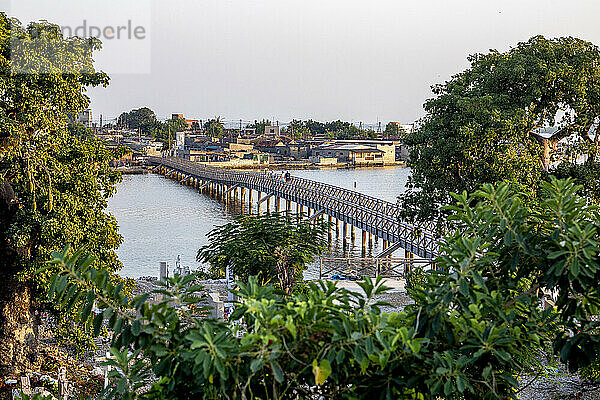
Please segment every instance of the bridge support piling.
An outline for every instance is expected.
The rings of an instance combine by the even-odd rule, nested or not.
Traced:
[[[269,214],[270,214],[270,196],[266,201],[266,213]]]
[[[345,222],[343,222],[343,233],[342,231],[343,238],[342,242],[343,248],[343,254],[345,258],[348,252],[347,232],[347,223]]]
[[[336,238],[337,237],[339,237],[339,219],[336,218],[335,227]]]
[[[363,230],[362,233],[362,248],[361,253],[364,258],[366,255],[367,237],[367,232]]]
[[[355,240],[355,229],[354,225],[351,225],[351,241],[354,242]]]
[[[289,215],[291,210],[291,200],[286,200],[286,214]]]
[[[327,227],[328,237],[328,241],[331,242],[332,238],[332,217],[330,216],[328,216],[327,221]]]
[[[406,261],[405,266],[405,276],[412,270],[413,266],[414,254],[407,250],[405,250],[405,257]]]
[[[275,212],[278,213],[279,213],[280,209],[280,202],[281,198],[277,197],[275,199]]]
[[[249,189],[248,192],[248,209],[250,214],[252,214],[252,189]]]
[[[257,203],[257,215],[260,215],[261,213],[261,204]],[[257,191],[257,196],[258,202],[261,198],[262,193],[259,191]]]
[[[388,246],[389,248],[389,243],[387,240],[383,240],[383,251],[387,250]],[[390,257],[386,255],[382,261],[386,268],[389,264],[388,258]]]

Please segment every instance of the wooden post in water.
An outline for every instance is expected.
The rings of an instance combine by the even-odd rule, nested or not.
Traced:
[[[257,215],[260,215],[261,213],[261,205],[257,203]],[[257,191],[257,202],[260,201],[261,197],[261,192],[259,191]]]
[[[248,205],[249,213],[252,214],[252,189],[248,189]]]
[[[367,236],[367,232],[363,230],[362,233],[362,248],[361,252],[363,258],[364,257],[366,256]]]
[[[345,222],[343,222],[343,230],[342,235],[343,241],[342,239],[343,250],[343,254],[345,258],[346,256],[348,251],[347,234],[347,223]]]
[[[242,213],[244,213],[244,207],[245,193],[245,189],[246,188],[242,187],[240,189],[240,198],[241,208],[240,208]]]
[[[383,251],[387,250],[388,246],[389,248],[389,243],[388,241],[384,239],[383,242]],[[386,268],[387,270],[388,264],[388,256],[387,256],[385,257],[384,258],[384,265]]]
[[[405,268],[405,275],[411,271],[414,265],[413,262],[414,258],[414,254],[409,251],[405,249],[405,257],[406,261]]]

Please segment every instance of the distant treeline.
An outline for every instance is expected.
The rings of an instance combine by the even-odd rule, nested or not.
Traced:
[[[378,133],[371,129],[363,129],[349,122],[339,120],[328,122],[321,122],[310,119],[305,121],[299,120],[294,120],[282,129],[282,133],[297,139],[318,136],[324,136],[328,138],[339,139],[368,138],[376,138]],[[139,131],[142,135],[152,137],[158,140],[167,141],[170,133],[173,137],[176,131],[190,128],[184,119],[176,118],[162,122],[158,120],[155,113],[146,107],[122,113],[117,120],[118,127]],[[207,135],[217,137],[223,136],[226,131],[220,118],[208,120],[201,125]],[[404,133],[403,127],[393,122],[388,122],[383,133],[386,136],[398,136]],[[263,133],[266,126],[274,125],[268,118],[246,125],[245,128],[255,129],[257,133]],[[201,129],[200,124],[194,123],[191,129]]]

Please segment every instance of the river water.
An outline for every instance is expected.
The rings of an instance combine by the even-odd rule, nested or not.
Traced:
[[[153,174],[143,175],[124,175],[115,195],[109,201],[108,211],[117,218],[120,232],[125,241],[116,252],[125,266],[119,273],[126,277],[158,276],[159,261],[166,261],[172,270],[179,255],[182,265],[195,269],[202,265],[196,261],[196,255],[199,248],[207,243],[206,234],[216,226],[228,223],[241,212],[241,204],[226,206],[188,186],[183,186],[162,176]],[[396,202],[397,196],[403,192],[411,170],[401,167],[369,169],[330,169],[289,171],[292,175],[356,190],[368,195],[392,202]],[[357,231],[354,245],[349,241],[347,250],[350,254],[360,256],[361,250],[361,234]],[[331,255],[342,255],[344,251],[341,239],[336,239],[334,233],[331,251]],[[375,254],[382,249],[380,241],[368,250],[368,254]],[[309,270],[307,276],[315,275]],[[256,202],[256,192],[252,201]]]

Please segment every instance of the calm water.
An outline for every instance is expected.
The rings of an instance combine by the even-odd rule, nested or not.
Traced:
[[[148,174],[144,175],[125,175],[118,187],[115,196],[110,200],[108,209],[118,220],[120,232],[125,240],[117,252],[124,265],[121,274],[128,277],[151,276],[158,276],[159,261],[167,261],[172,271],[178,255],[181,259],[181,263],[195,269],[202,265],[195,260],[198,249],[207,243],[206,234],[216,226],[229,222],[243,210],[240,203],[226,208],[223,204],[205,195],[199,193],[191,187],[180,185],[159,175]],[[292,175],[315,180],[351,189],[356,185],[357,191],[392,202],[396,202],[396,197],[403,191],[410,172],[407,168],[396,167],[375,169],[337,169],[290,171]],[[361,255],[360,231],[356,232],[357,241],[346,250],[352,254]],[[343,254],[343,246],[340,240],[335,239],[332,244],[332,254],[339,255]],[[368,252],[376,253],[381,245],[380,241]],[[315,271],[309,271],[308,276],[312,277]],[[252,199],[256,203],[256,192]],[[249,207],[245,204],[245,211]]]

